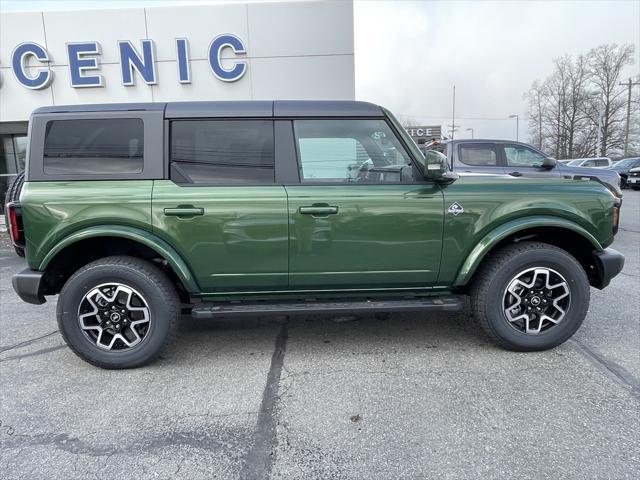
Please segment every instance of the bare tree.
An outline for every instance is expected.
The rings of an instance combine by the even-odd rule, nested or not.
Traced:
[[[626,90],[619,84],[625,67],[632,64],[635,49],[632,44],[619,45],[615,44],[608,44],[592,49],[589,53],[589,63],[592,83],[599,95],[602,106],[601,150],[599,154],[604,156],[613,153],[613,150],[623,148],[624,136],[625,115],[627,103],[625,96]]]
[[[633,62],[634,46],[610,44],[594,48],[586,55],[571,56],[567,55],[554,60],[554,72],[541,82],[536,80],[525,95],[529,108],[531,142],[559,159],[603,155],[620,155],[624,140],[627,98],[619,81],[625,68]],[[640,144],[636,126],[635,120],[630,129],[630,145]],[[601,123],[601,148],[598,152],[598,127]],[[640,103],[631,106],[634,113],[640,112]]]
[[[529,125],[532,142],[535,138],[535,143],[539,149],[543,149],[543,109],[544,87],[537,79],[532,85],[529,91],[524,94],[525,101],[527,100],[529,107]]]

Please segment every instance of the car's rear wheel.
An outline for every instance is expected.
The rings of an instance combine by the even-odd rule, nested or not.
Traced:
[[[575,258],[562,249],[544,243],[532,242],[521,242],[504,247],[485,260],[475,275],[472,293],[472,308],[479,324],[491,339],[504,348],[520,351],[546,350],[564,342],[576,332],[582,323],[588,310],[590,295],[589,284],[585,271]]]
[[[98,367],[115,369],[137,367],[150,363],[167,347],[175,335],[180,309],[180,302],[175,289],[165,274],[149,262],[137,258],[116,256],[98,260],[78,270],[65,284],[59,296],[57,310],[58,324],[63,337],[70,348],[82,359]]]

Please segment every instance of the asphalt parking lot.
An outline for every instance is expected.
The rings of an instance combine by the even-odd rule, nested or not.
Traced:
[[[209,321],[185,319],[176,343],[161,360],[146,368],[124,371],[104,371],[86,364],[64,346],[55,321],[55,299],[40,307],[21,303],[10,286],[11,274],[23,268],[24,260],[15,256],[4,236],[0,253],[0,479],[212,478],[395,478],[640,478],[640,192],[625,191],[620,232],[613,247],[626,254],[626,267],[606,291],[593,290],[589,316],[573,339],[550,352],[518,354],[494,348],[468,318],[468,313],[435,315],[395,314],[385,317],[333,317],[259,318],[249,321]]]

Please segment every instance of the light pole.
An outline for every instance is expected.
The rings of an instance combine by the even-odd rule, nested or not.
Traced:
[[[508,117],[510,118],[515,118],[516,120],[516,141],[519,141],[519,117],[517,114],[513,114]]]
[[[474,139],[474,129],[472,128],[467,128],[466,131],[471,131],[471,138]]]
[[[597,147],[596,156],[603,155],[602,148],[602,97],[600,92],[592,92],[591,95],[598,102],[597,111],[598,118],[597,135]]]

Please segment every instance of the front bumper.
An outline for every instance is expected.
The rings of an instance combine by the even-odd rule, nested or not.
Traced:
[[[39,305],[46,302],[43,292],[45,272],[34,271],[28,268],[16,274],[12,278],[12,282],[14,290],[22,300],[28,303]]]
[[[597,270],[598,276],[597,280],[593,286],[597,288],[602,289],[609,285],[610,281],[617,275],[620,273],[624,266],[625,258],[621,253],[612,248],[608,248],[603,251],[594,253],[595,262]]]

